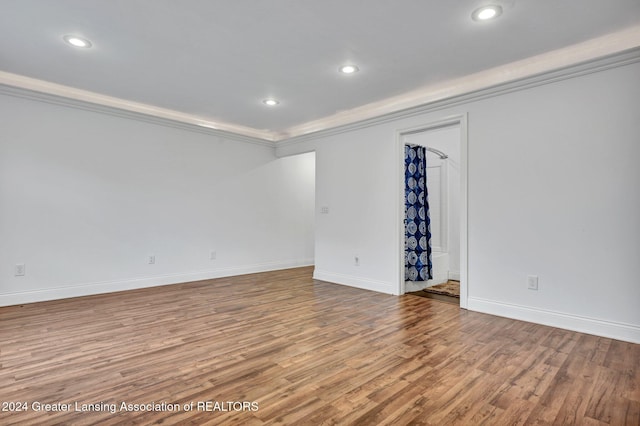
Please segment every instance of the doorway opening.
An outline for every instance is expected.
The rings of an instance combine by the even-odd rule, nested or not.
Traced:
[[[466,308],[468,288],[467,277],[467,240],[466,236],[467,176],[467,159],[466,116],[457,116],[415,128],[398,131],[398,145],[401,155],[401,171],[398,175],[400,182],[400,221],[399,244],[400,258],[399,273],[400,277],[399,294],[414,292],[424,292],[428,294],[436,294],[436,298],[457,291],[461,308]],[[419,146],[425,148],[426,160],[426,181],[430,229],[431,276],[414,279],[416,275],[412,269],[412,260],[416,258],[412,253],[405,237],[407,218],[407,209],[405,205],[405,146]]]

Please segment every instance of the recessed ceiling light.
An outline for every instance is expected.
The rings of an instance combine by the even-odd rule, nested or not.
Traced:
[[[502,14],[502,7],[498,5],[487,5],[479,8],[475,10],[472,14],[472,19],[476,21],[484,21],[496,18]]]
[[[271,106],[275,106],[279,104],[280,102],[272,98],[267,98],[269,99],[264,99],[263,102],[266,105]]]
[[[92,44],[89,40],[76,36],[70,35],[65,35],[64,37],[63,35],[63,40],[69,44],[75,47],[82,48],[89,48],[93,45]]]
[[[356,72],[360,70],[359,69],[356,65],[348,64],[350,65],[344,65],[339,68],[339,72],[346,74],[351,74]]]

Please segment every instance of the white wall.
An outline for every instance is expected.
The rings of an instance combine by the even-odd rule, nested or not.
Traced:
[[[396,233],[398,187],[397,136],[400,130],[424,125],[453,115],[468,114],[468,308],[472,309],[626,340],[640,342],[640,189],[640,66],[638,62],[501,94],[342,133],[303,139],[297,144],[287,143],[277,149],[280,156],[314,148],[317,153],[317,206],[330,205],[329,215],[318,215],[316,235],[316,278],[391,293],[398,287],[400,259]],[[539,275],[539,292],[528,290],[526,283],[528,275]],[[360,266],[354,266],[352,259],[356,251],[361,258]]]
[[[394,269],[392,258],[399,257],[397,229],[389,225],[398,223],[396,198],[389,198],[391,194],[396,194],[397,184],[395,177],[397,155],[393,132],[381,133],[376,126],[355,133],[343,134],[318,140],[316,155],[316,207],[329,207],[329,214],[316,214],[315,278],[393,294],[397,289],[396,275],[400,273]],[[359,265],[355,265],[354,256],[359,256]]]
[[[0,305],[4,305],[208,278],[312,264],[314,256],[314,209],[315,161],[313,153],[295,157],[276,159],[273,148],[195,132],[20,98],[1,95],[0,103]],[[26,263],[26,276],[14,277],[14,265]],[[156,264],[148,265],[148,255],[156,255]],[[209,259],[211,250],[216,251],[216,260]]]

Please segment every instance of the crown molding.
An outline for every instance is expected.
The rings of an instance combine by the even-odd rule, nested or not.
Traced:
[[[294,136],[275,142],[276,149],[319,138],[343,133],[435,111],[505,94],[568,79],[630,64],[640,62],[640,47],[623,53],[580,64],[538,75],[507,82],[487,88],[448,97],[405,109],[342,125],[338,125],[298,136]]]
[[[413,91],[292,127],[282,131],[269,131],[218,121],[169,109],[113,97],[11,73],[0,71],[0,93],[25,98],[187,130],[270,147],[287,146],[301,141],[352,130],[447,107],[472,100],[498,95],[509,91],[518,90],[638,61],[640,57],[640,25],[580,43],[459,78],[423,87]]]
[[[567,47],[531,57],[459,78],[423,87],[414,91],[335,114],[331,116],[292,127],[281,133],[276,141],[276,146],[283,146],[323,135],[334,134],[432,110],[483,97],[494,96],[505,92],[548,83],[637,61],[640,54],[640,25]]]
[[[239,141],[274,147],[272,132],[259,130],[248,127],[222,122],[215,122],[209,119],[172,110],[104,95],[88,91],[2,71],[0,71],[0,94],[30,99],[95,112],[187,130],[205,134],[215,135]]]

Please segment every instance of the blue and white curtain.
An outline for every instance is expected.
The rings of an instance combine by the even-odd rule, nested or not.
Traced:
[[[405,149],[405,281],[425,281],[432,278],[431,239],[428,197],[426,174],[427,170],[426,163],[426,148],[419,146],[406,144]]]

